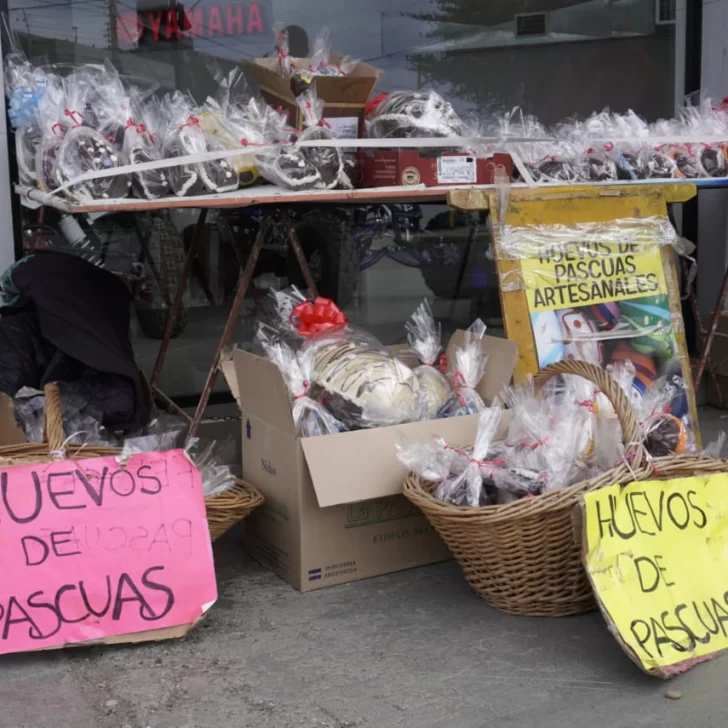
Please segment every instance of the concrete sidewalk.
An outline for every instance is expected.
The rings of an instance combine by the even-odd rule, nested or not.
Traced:
[[[216,548],[220,571],[220,599],[207,620],[183,641],[124,647],[82,649],[1,659],[0,724],[3,728],[360,728],[401,728],[515,726],[549,728],[668,726],[727,726],[726,658],[701,666],[668,684],[643,675],[625,656],[608,633],[599,614],[552,620],[511,617],[487,606],[469,588],[452,562],[302,595],[240,554],[233,536]],[[663,697],[667,688],[682,691],[682,699],[674,702]]]
[[[728,726],[728,657],[720,658],[668,683],[644,676],[618,647],[598,613],[562,619],[535,619],[510,616],[489,607],[471,591],[454,562],[436,565],[302,595],[243,554],[237,533],[232,531],[215,546],[221,596],[207,620],[182,641],[146,645],[82,649],[0,658],[0,728],[432,728],[436,727],[475,728],[507,726],[549,728]],[[705,413],[702,424],[708,440],[721,423],[717,413]],[[682,691],[683,698],[674,702],[663,696],[667,689]]]

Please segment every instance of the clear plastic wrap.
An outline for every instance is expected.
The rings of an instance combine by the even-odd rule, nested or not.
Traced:
[[[213,151],[222,151],[223,147],[219,142],[209,139],[202,128],[198,116],[199,110],[190,97],[178,91],[164,99],[163,107],[167,124],[164,137],[163,156],[169,158],[181,157]],[[172,191],[179,196],[190,196],[202,194],[206,191],[216,193],[234,190],[238,187],[238,175],[228,159],[220,159],[211,161],[199,162],[169,168],[169,178]]]
[[[165,413],[158,413],[140,432],[132,434],[124,439],[122,455],[122,459],[138,452],[165,451],[182,447],[187,427],[176,415]]]
[[[235,477],[227,463],[232,463],[235,456],[235,443],[231,436],[222,441],[206,441],[195,437],[190,440],[185,449],[188,455],[200,471],[202,481],[203,493],[205,497],[213,497],[221,494],[233,488],[236,484]]]
[[[714,107],[709,100],[695,106],[686,106],[680,109],[679,116],[682,125],[688,135],[693,138],[719,139],[723,138],[723,142],[710,142],[693,144],[691,150],[700,168],[700,176],[709,177],[725,177],[728,173],[728,159],[726,145],[728,141],[728,118],[724,110],[719,107]]]
[[[293,190],[318,189],[351,188],[352,184],[346,172],[346,166],[342,149],[337,147],[293,146],[287,141],[272,150],[266,149],[256,157],[258,167],[265,178],[274,184]],[[314,86],[297,98],[307,127],[295,141],[308,142],[333,140],[335,137],[322,121],[323,103],[317,98]]]
[[[338,63],[331,63],[331,53],[332,47],[329,29],[324,26],[314,40],[312,55],[310,59],[291,59],[287,54],[287,38],[284,42],[284,51],[282,57],[287,58],[288,62],[283,61],[282,68],[289,70],[285,75],[290,76],[292,93],[297,96],[304,94],[310,90],[318,76],[346,76],[353,72],[359,62],[347,57],[342,57]]]
[[[603,139],[607,139],[608,149],[615,159],[617,164],[618,179],[627,181],[645,179],[648,175],[647,160],[643,151],[643,147],[649,134],[649,126],[644,120],[631,110],[621,115],[613,115],[607,114],[607,121],[594,129],[594,133],[601,135]],[[620,140],[615,143],[610,140],[614,139]]]
[[[123,144],[124,152],[130,164],[142,164],[163,159],[162,146],[162,139],[165,123],[161,101],[154,99],[144,98],[142,94],[132,91],[130,98],[130,115],[125,128]],[[169,170],[161,168],[137,172],[132,175],[132,191],[135,196],[144,199],[158,199],[167,195],[170,189]]]
[[[649,124],[632,110],[618,115],[607,110],[593,114],[583,122],[570,120],[548,129],[536,119],[523,114],[520,109],[515,109],[500,120],[499,130],[504,139],[516,137],[534,140],[529,143],[508,143],[507,149],[523,159],[534,181],[544,183],[601,182],[623,180],[725,177],[728,172],[728,115],[723,105],[714,106],[707,100],[696,106],[684,106],[673,119],[665,119]]]
[[[88,410],[86,399],[77,395],[68,395],[61,398],[62,419],[64,431],[67,436],[66,443],[97,445],[106,445],[113,441],[113,435],[101,425],[98,414]],[[45,397],[43,392],[25,386],[15,394],[14,403],[16,418],[29,442],[43,442],[45,422]]]
[[[60,80],[45,69],[32,65],[22,54],[12,53],[5,58],[5,90],[8,101],[8,117],[15,134],[15,143],[20,184],[37,185],[36,162],[36,151],[41,142],[44,110],[48,105],[48,98],[53,96],[53,86],[60,87]]]
[[[185,447],[185,451],[200,471],[204,496],[209,497],[219,495],[235,486],[235,477],[227,463],[233,463],[236,453],[235,441],[231,436],[223,440],[210,441],[198,438],[191,438]],[[159,422],[165,426],[172,424],[170,428],[165,430],[151,423],[152,432],[125,439],[121,451],[116,457],[120,463],[124,463],[136,454],[154,452],[163,452],[181,447],[182,439],[181,435],[186,429],[177,427],[179,420],[170,423],[166,417]]]
[[[449,381],[443,374],[438,367],[439,358],[442,350],[441,341],[441,324],[435,321],[429,303],[425,300],[416,310],[406,324],[407,338],[409,347],[419,360],[421,365],[414,370],[415,375],[419,381],[420,394],[423,401],[424,415],[427,419],[433,419],[446,402],[452,391]]]
[[[320,297],[312,301],[307,299],[294,286],[287,290],[276,292],[271,298],[273,310],[269,323],[280,339],[299,349],[300,354],[313,357],[313,366],[308,393],[311,398],[321,402],[348,430],[391,425],[422,419],[422,409],[417,378],[412,370],[400,361],[369,333],[349,325],[348,319],[333,301]]]
[[[419,137],[436,138],[459,137],[464,136],[465,132],[464,124],[449,102],[434,91],[395,91],[384,96],[368,111],[367,136],[374,138],[415,138]]]
[[[24,431],[26,438],[29,442],[42,442],[44,438],[45,410],[45,401],[43,392],[29,387],[24,387],[15,394],[14,401],[14,409],[17,422]]]
[[[666,153],[673,162],[675,166],[673,173],[673,177],[689,179],[695,179],[704,176],[702,167],[696,155],[696,146],[687,142],[686,144],[672,144],[664,146],[659,150]]]
[[[694,450],[695,445],[689,422],[689,418],[681,401],[686,397],[685,384],[681,377],[675,375],[661,378],[647,385],[641,380],[640,373],[632,361],[626,360],[609,366],[608,370],[629,398],[642,433],[643,443],[648,453],[654,457],[662,457],[671,454],[681,454]],[[609,462],[623,455],[619,425],[612,407],[603,397],[599,415],[601,439],[598,450],[602,455],[600,461]]]
[[[368,428],[394,425],[422,419],[422,404],[419,391],[419,381],[413,371],[382,346],[375,346],[370,334],[346,327],[325,332],[310,338],[303,345],[302,353],[313,357],[313,383],[309,389],[311,398],[323,401],[329,410],[350,429]]]
[[[703,450],[701,454],[706,457],[717,459],[724,459],[724,450],[727,438],[725,431],[721,431],[716,439],[710,442]]]
[[[680,239],[666,216],[651,218],[541,226],[504,226],[499,232],[498,256],[503,260],[521,260],[519,268],[506,267],[500,281],[502,291],[526,290],[540,367],[565,359],[579,359],[602,366],[615,359],[621,360],[629,348],[656,361],[645,360],[645,367],[662,368],[677,356],[675,332],[682,329],[682,318],[672,314],[667,296],[668,280],[658,249],[666,244],[681,249]]]
[[[495,481],[501,478],[501,470],[506,463],[502,457],[503,445],[494,440],[500,424],[503,410],[500,401],[496,400],[491,407],[481,413],[472,450],[468,451],[449,445],[441,437],[414,443],[403,437],[397,445],[397,457],[407,469],[416,473],[421,477],[437,484],[433,494],[438,500],[460,506],[479,507],[499,502]]]
[[[450,446],[441,438],[431,438],[425,441],[412,442],[405,436],[400,434],[399,440],[396,444],[397,458],[406,468],[426,480],[441,484],[447,480],[451,475],[456,475],[462,472],[468,464],[469,456],[465,451]]]
[[[439,411],[437,417],[443,418],[480,413],[484,409],[485,405],[476,388],[485,373],[487,362],[487,357],[482,346],[482,340],[486,330],[486,325],[478,318],[467,330],[463,346],[455,350],[455,358],[454,367],[450,374],[453,391]]]
[[[238,174],[241,185],[251,185],[261,177],[256,164],[256,149],[266,145],[273,144],[284,138],[283,130],[287,121],[287,115],[281,111],[276,111],[260,100],[250,96],[242,69],[237,68],[221,79],[215,98],[208,98],[198,116],[201,127],[210,143],[216,144],[225,149],[241,149],[241,154],[228,160]]]
[[[276,23],[276,44],[278,60],[278,70],[280,74],[286,77],[290,77],[292,69],[292,61],[289,49],[289,45],[288,30],[280,23]]]
[[[36,149],[33,162],[34,175],[40,188],[46,191],[55,190],[59,185],[58,177],[56,172],[58,151],[66,131],[76,122],[81,123],[80,117],[74,116],[72,110],[66,107],[65,83],[61,76],[49,68],[46,75],[47,82],[44,92],[39,98],[37,116],[39,124],[40,138],[34,146],[29,138],[24,138],[23,145],[28,145],[27,152],[31,144]]]
[[[478,507],[492,503],[492,494],[485,486],[485,482],[494,483],[501,466],[488,458],[493,446],[493,441],[501,420],[502,406],[497,399],[491,407],[483,410],[480,415],[473,448],[465,468],[458,474],[442,480],[435,491],[435,496],[441,501],[461,506]]]
[[[524,114],[521,108],[515,108],[498,119],[498,132],[503,139],[516,138],[530,141],[509,142],[505,150],[510,151],[523,162],[524,168],[521,174],[528,174],[531,178],[528,182],[569,181],[578,178],[578,170],[576,164],[569,161],[574,155],[573,147],[569,144],[565,144],[560,140],[546,141],[551,135],[535,116]],[[561,160],[562,155],[565,159]]]
[[[313,377],[314,359],[312,350],[295,352],[285,343],[279,340],[273,330],[265,326],[260,326],[255,337],[268,357],[279,369],[291,397],[293,422],[300,437],[308,437],[335,434],[346,430],[345,426],[334,417],[321,402],[311,398],[308,393]]]
[[[552,148],[551,152],[531,164],[531,173],[535,181],[541,183],[557,183],[562,184],[580,181],[583,177],[580,170],[580,160],[570,145],[561,144],[558,149]]]
[[[597,404],[596,415],[596,445],[594,459],[597,466],[601,471],[606,471],[617,465],[624,458],[625,452],[621,427],[615,411],[611,403],[604,394],[598,393],[596,397]],[[629,359],[610,364],[606,367],[607,371],[620,386],[627,396],[631,406],[638,404],[641,399],[641,393],[634,389],[635,367]]]
[[[637,417],[642,430],[645,447],[648,453],[654,457],[662,457],[673,454],[683,454],[693,449],[693,444],[691,434],[683,419],[673,414],[671,405],[677,395],[676,384],[663,380],[657,382],[646,390],[636,410]]]
[[[598,147],[588,147],[584,155],[581,165],[583,178],[588,181],[599,182],[616,181],[618,178],[618,168],[616,162],[606,149],[601,149]]]
[[[560,489],[585,479],[590,473],[591,448],[584,438],[584,423],[591,414],[574,396],[574,389],[563,381],[553,380],[546,385],[544,392],[536,394],[532,383],[508,391],[506,401],[512,411],[512,419],[505,445],[506,473],[495,481],[497,486],[515,497]]]
[[[128,98],[117,74],[101,67],[82,66],[65,78],[63,83],[65,99],[64,114],[71,123],[67,127],[56,153],[55,173],[57,184],[63,185],[88,172],[102,171],[126,165],[126,160],[120,147],[121,135],[116,132],[124,128],[128,114]],[[126,197],[131,189],[130,175],[120,174],[113,176],[89,180],[73,185],[66,190],[66,194],[79,201],[88,202],[98,199],[114,199]]]

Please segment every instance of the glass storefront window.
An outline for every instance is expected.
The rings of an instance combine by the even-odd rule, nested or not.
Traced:
[[[156,83],[160,94],[177,89],[190,92],[198,103],[216,91],[219,74],[260,56],[275,55],[275,30],[286,26],[292,56],[309,55],[322,26],[330,28],[333,50],[363,60],[383,72],[376,90],[433,89],[449,99],[460,113],[487,118],[519,106],[548,124],[608,107],[618,112],[632,109],[649,120],[673,114],[675,46],[674,4],[644,0],[401,0],[364,3],[347,0],[312,0],[306,4],[282,0],[191,0],[185,4],[146,0],[6,0],[10,29],[28,57],[35,62],[69,64],[111,62],[124,74]],[[500,317],[494,269],[487,257],[487,221],[479,216],[453,215],[442,204],[349,209],[299,208],[301,240],[324,293],[337,296],[354,321],[366,325],[387,344],[404,340],[404,321],[424,296],[432,298],[446,330],[466,326],[475,314],[487,319],[496,330]],[[134,282],[138,317],[133,336],[140,365],[151,371],[164,318],[161,302],[171,297],[198,211],[186,210],[162,215],[105,215],[84,225],[110,265],[127,274],[143,272]],[[173,396],[194,395],[200,391],[236,285],[236,257],[221,232],[221,220],[244,252],[258,224],[255,212],[210,213],[205,230],[206,246],[189,287],[184,317],[171,348],[160,386]],[[237,337],[242,344],[251,340],[256,309],[267,288],[299,280],[282,241],[271,238],[262,258],[256,293],[244,306]],[[42,223],[46,233],[61,238],[58,216],[47,210]],[[37,212],[24,221],[38,226]]]

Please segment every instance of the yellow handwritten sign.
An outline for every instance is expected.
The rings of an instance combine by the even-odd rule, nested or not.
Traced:
[[[534,313],[541,311],[576,308],[588,305],[666,294],[663,266],[659,246],[628,243],[582,242],[564,244],[552,247],[544,246],[537,256],[525,258],[520,262],[530,311]]]
[[[728,473],[671,480],[634,483],[622,488],[616,485],[587,494],[584,498],[584,564],[605,616],[615,627],[619,639],[632,658],[647,671],[664,675],[670,674],[668,667],[708,656],[728,648]]]

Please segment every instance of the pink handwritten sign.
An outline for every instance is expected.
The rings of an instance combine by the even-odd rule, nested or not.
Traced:
[[[194,623],[215,601],[217,590],[200,473],[181,450],[136,455],[122,465],[113,456],[0,469],[0,654],[48,648]]]

